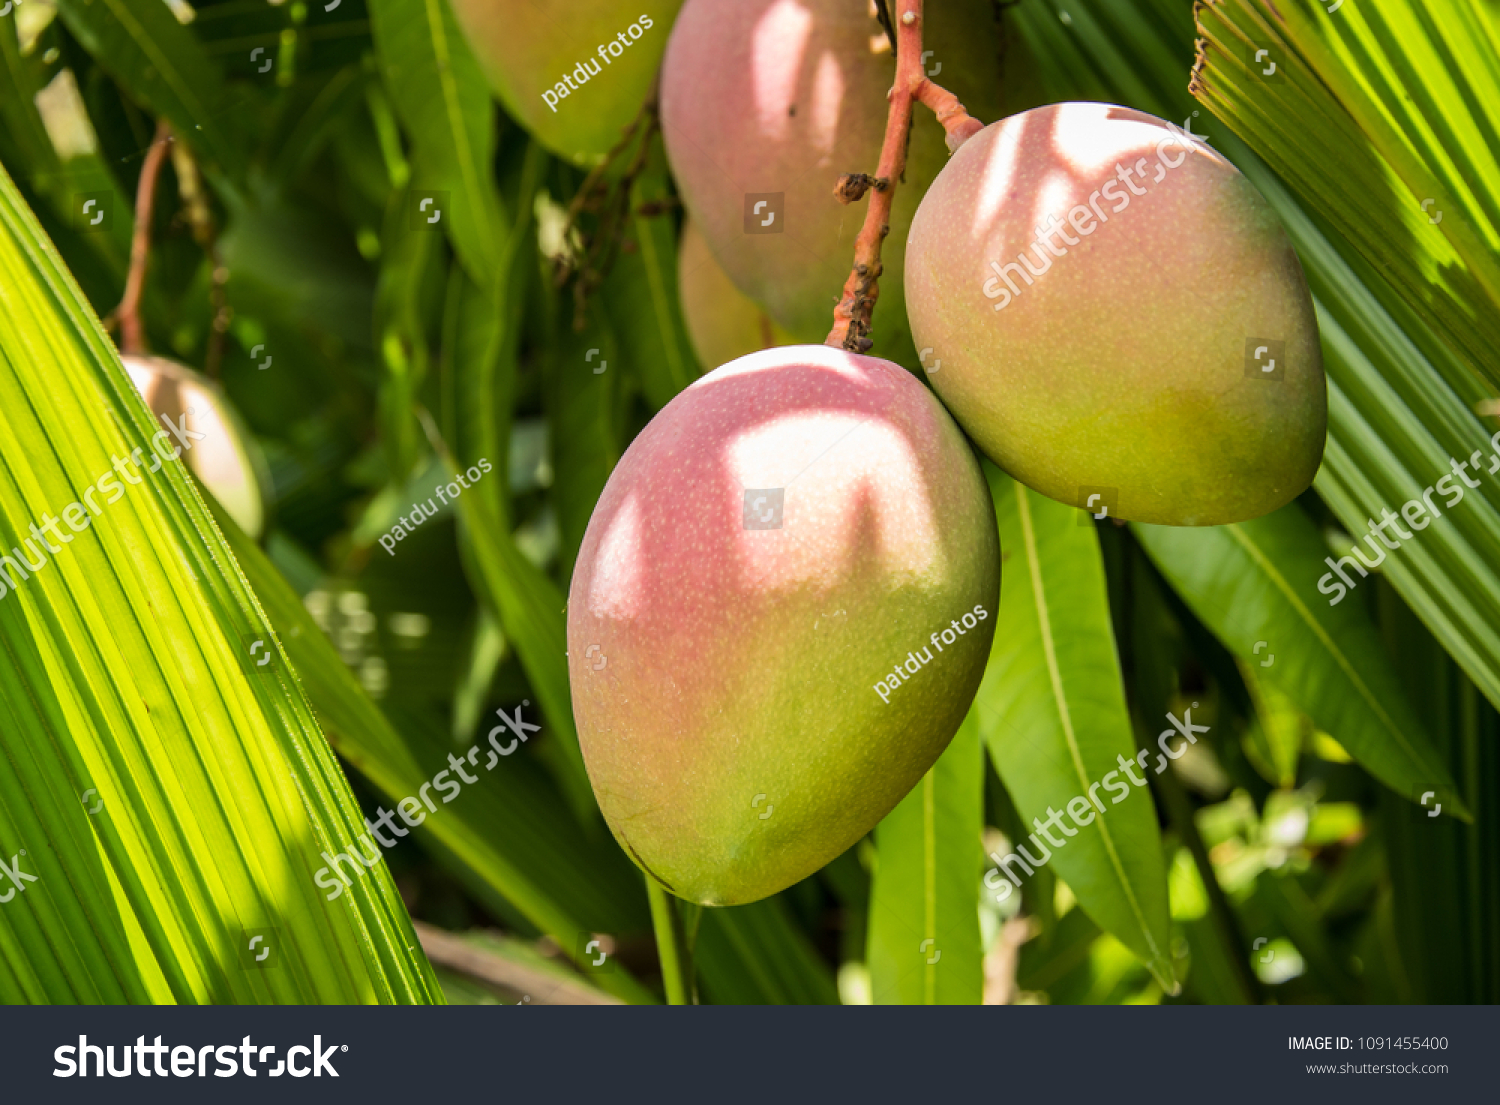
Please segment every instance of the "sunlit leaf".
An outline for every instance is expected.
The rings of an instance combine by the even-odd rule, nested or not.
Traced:
[[[145,407],[91,313],[4,173],[0,173],[0,432],[7,444],[0,468],[0,523],[7,546],[34,548],[27,523],[61,513],[71,530],[28,579],[12,561],[0,622],[0,848],[34,878],[0,913],[0,997],[7,1001],[108,1002],[428,1002],[442,999],[390,878],[382,867],[331,907],[314,881],[320,851],[341,848],[363,830],[356,805],[258,604],[183,468],[173,459],[146,466],[144,455],[178,448]],[[86,490],[107,472],[116,482],[105,490]],[[132,476],[122,453],[149,474]],[[277,963],[255,966],[269,946]]]

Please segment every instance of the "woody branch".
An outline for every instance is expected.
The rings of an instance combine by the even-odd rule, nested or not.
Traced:
[[[954,150],[983,126],[967,114],[956,96],[927,79],[922,66],[923,0],[895,0],[896,79],[888,95],[889,107],[886,131],[876,176],[845,174],[833,190],[841,203],[853,202],[870,191],[869,208],[855,244],[854,264],[834,313],[834,325],[824,344],[860,353],[868,351],[873,344],[869,336],[873,311],[879,295],[878,279],[883,270],[880,258],[883,240],[888,233],[894,193],[904,171],[914,102],[921,102],[933,111],[946,130],[949,149]]]

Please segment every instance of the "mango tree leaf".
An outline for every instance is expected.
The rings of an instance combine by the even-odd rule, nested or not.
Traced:
[[[1097,536],[1087,516],[1032,491],[985,463],[999,524],[1005,569],[996,632],[989,663],[976,702],[981,735],[1023,821],[1043,825],[1026,840],[1011,842],[1035,861],[1050,862],[1091,918],[1140,957],[1167,992],[1176,991],[1170,956],[1167,888],[1155,808],[1142,789],[1146,775],[1138,764],[1110,618],[1104,570]],[[1034,863],[1014,850],[1004,871],[986,876],[986,886],[1002,899]]]
[[[0,1002],[433,1002],[442,998],[391,878],[382,866],[331,907],[314,881],[320,850],[340,848],[362,830],[357,806],[252,592],[178,459],[182,446],[151,416],[88,307],[6,175],[0,171],[0,435],[7,444],[0,466],[0,538],[11,549],[0,615],[0,850],[24,873],[0,915]],[[278,970],[255,969],[265,951],[276,956]],[[260,645],[262,662],[250,665],[250,643]]]
[[[623,404],[624,355],[610,315],[595,308],[588,313],[585,329],[575,333],[570,326],[555,335],[544,384],[544,402],[548,416],[554,478],[551,498],[557,511],[562,538],[562,559],[565,575],[570,575],[588,523],[609,476],[627,444],[618,413]],[[595,301],[611,296],[618,272],[608,280]],[[626,325],[642,325],[639,316]]]
[[[980,1004],[983,990],[983,969],[978,910],[978,881],[982,868],[983,765],[976,716],[972,710],[943,754],[912,791],[878,825],[875,832],[877,859],[871,892],[867,959],[875,1004]]]
[[[129,198],[122,193],[98,153],[76,153],[64,160],[59,158],[35,101],[46,72],[20,55],[14,19],[0,21],[0,157],[15,170],[24,166],[31,176],[15,180],[24,194],[45,198],[51,209],[36,212],[46,223],[49,213],[59,225],[52,231],[61,251],[69,253],[69,236],[96,254],[109,278],[111,295],[123,285],[130,246],[131,221],[123,217],[109,219],[108,226],[79,233],[102,201],[112,213],[129,211]],[[78,252],[70,253],[76,277],[80,268]],[[89,198],[96,201],[89,214],[82,208]]]
[[[1469,814],[1423,726],[1403,696],[1371,622],[1360,603],[1346,600],[1331,606],[1326,593],[1319,593],[1318,580],[1329,575],[1323,538],[1295,502],[1254,521],[1219,527],[1174,527],[1133,524],[1132,529],[1163,575],[1230,651],[1246,661],[1274,654],[1276,662],[1262,672],[1380,781],[1415,802],[1423,791],[1434,790],[1445,809],[1468,821]]]
[[[236,120],[253,116],[257,95],[249,90],[231,94],[219,69],[186,26],[179,22],[167,4],[132,0],[59,0],[57,12],[68,28],[100,66],[110,73],[129,94],[157,115],[170,119],[177,137],[190,143],[234,182],[243,179],[247,159],[239,141]]]
[[[445,0],[370,0],[369,8],[378,57],[390,97],[414,147],[411,209],[404,213],[411,226],[420,230],[437,212],[459,257],[476,283],[488,287],[498,269],[510,222],[493,181],[496,124],[494,103],[482,73]],[[423,199],[437,199],[423,211],[418,208]]]

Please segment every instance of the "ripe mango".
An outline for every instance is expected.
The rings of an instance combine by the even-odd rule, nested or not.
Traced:
[[[667,152],[685,207],[730,279],[800,341],[821,342],[832,326],[832,314],[852,265],[854,242],[864,220],[867,198],[844,207],[832,194],[841,173],[877,172],[895,63],[880,26],[856,0],[687,0],[674,27],[662,68],[661,117]],[[1041,101],[1018,36],[1010,36],[1002,87],[996,28],[988,0],[955,0],[928,6],[925,69],[982,120]],[[914,115],[905,182],[897,191],[884,250],[879,304],[874,315],[874,354],[915,365],[901,292],[905,235],[919,198],[949,158],[943,130],[929,111],[919,106]]]
[[[636,118],[656,77],[669,32],[682,0],[571,0],[565,5],[507,0],[450,0],[457,18],[492,87],[509,113],[551,151],[582,166],[595,165],[620,140],[622,130]]]
[[[823,346],[791,346],[755,353],[718,368],[681,392],[642,430],[611,474],[586,530],[569,591],[567,639],[573,708],[587,770],[604,816],[619,843],[655,881],[682,898],[714,906],[754,902],[807,876],[858,841],[918,782],[956,732],[980,683],[994,630],[1000,571],[997,528],[986,484],[971,447],[931,393],[900,365]]]
[[[1147,523],[1208,526],[1250,519],[1279,508],[1307,488],[1320,464],[1326,433],[1326,387],[1313,304],[1299,261],[1276,215],[1254,186],[1215,150],[1152,116],[1108,104],[1071,103],[1042,107],[994,124],[965,142],[929,189],[912,223],[906,255],[907,305],[917,344],[933,347],[928,379],[960,424],[991,459],[1021,482],[1059,501]]]

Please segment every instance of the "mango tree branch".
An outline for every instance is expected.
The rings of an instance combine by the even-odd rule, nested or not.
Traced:
[[[882,243],[888,232],[895,189],[903,175],[914,101],[919,100],[933,110],[945,128],[951,151],[983,126],[967,114],[955,96],[926,79],[922,64],[923,0],[896,0],[896,77],[890,93],[887,126],[876,176],[845,174],[835,187],[835,196],[843,203],[853,202],[872,190],[866,217],[855,244],[854,265],[834,314],[834,325],[824,344],[860,353],[867,352],[873,344],[869,336],[873,311],[879,295],[878,279],[883,270],[880,258]]]

